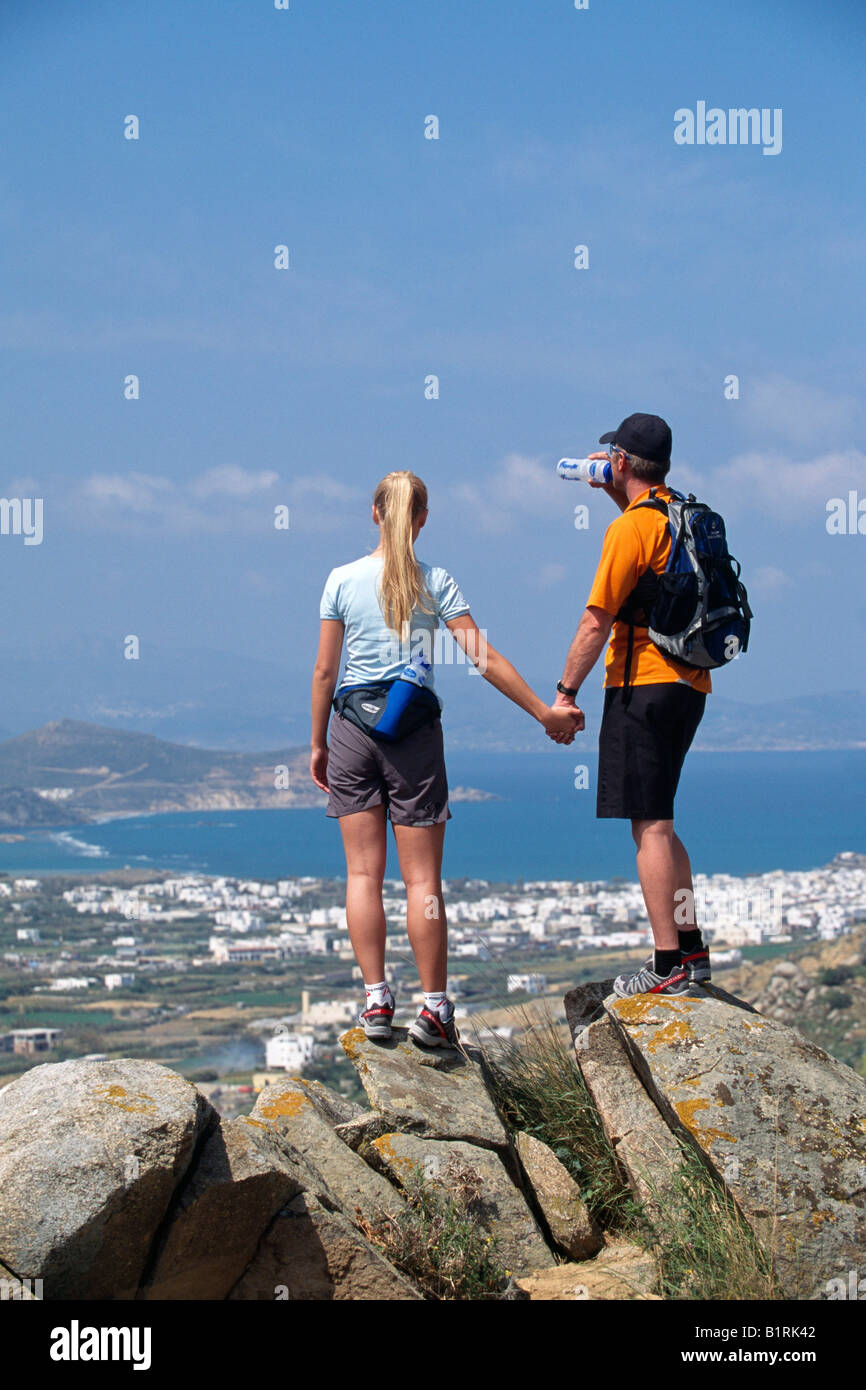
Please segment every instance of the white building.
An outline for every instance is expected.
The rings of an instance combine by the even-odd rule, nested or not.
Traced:
[[[286,945],[279,942],[256,940],[239,942],[212,937],[209,943],[211,954],[215,962],[220,964],[265,961],[276,961],[284,958],[288,953]]]
[[[135,983],[135,975],[123,973],[110,973],[105,975],[104,980],[105,985],[109,990],[132,987]]]
[[[507,993],[524,992],[532,994],[540,994],[545,992],[547,987],[547,978],[543,974],[532,973],[528,974],[510,974],[507,979]]]
[[[247,909],[226,909],[215,912],[214,920],[216,925],[242,933],[264,930],[265,924],[263,917]]]
[[[316,1053],[316,1045],[312,1034],[282,1031],[274,1037],[268,1039],[266,1043],[266,1064],[269,1069],[281,1069],[291,1072],[300,1072],[304,1065],[314,1060]]]

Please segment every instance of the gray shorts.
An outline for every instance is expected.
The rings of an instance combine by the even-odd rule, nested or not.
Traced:
[[[428,826],[450,819],[442,726],[438,719],[391,745],[375,739],[335,712],[330,725],[328,771],[329,794],[326,815],[336,818],[384,804],[393,824],[411,826]]]

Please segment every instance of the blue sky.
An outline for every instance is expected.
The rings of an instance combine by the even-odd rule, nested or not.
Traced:
[[[866,687],[865,535],[827,535],[827,499],[866,489],[864,428],[862,6],[844,0],[709,4],[595,0],[582,12],[570,0],[294,1],[282,12],[269,0],[152,0],[148,5],[7,1],[0,7],[0,186],[3,497],[44,498],[43,543],[3,534],[5,687],[15,684],[15,651],[62,652],[71,695],[85,675],[87,641],[139,636],[152,679],[185,654],[209,649],[269,662],[284,671],[286,705],[304,710],[326,572],[373,547],[368,499],[380,475],[409,466],[429,484],[431,513],[418,553],[454,572],[490,639],[533,681],[555,683],[592,577],[611,503],[554,477],[557,457],[582,454],[633,409],[663,414],[674,429],[673,484],[689,487],[722,511],[757,613],[750,652],[716,679],[716,691],[746,701]],[[673,112],[697,105],[782,109],[782,151],[769,157],[757,146],[677,146]],[[589,502],[590,530],[574,530],[572,508]],[[275,504],[291,507],[290,531],[273,530]],[[140,376],[140,400],[123,399],[126,374]],[[275,245],[289,246],[290,270],[273,268]],[[589,246],[589,268],[573,268],[575,245]],[[439,376],[439,400],[424,399],[426,375]],[[724,378],[739,376],[739,400],[725,400]],[[122,135],[128,114],[140,118],[139,140]],[[429,114],[439,117],[439,140],[423,138]]]

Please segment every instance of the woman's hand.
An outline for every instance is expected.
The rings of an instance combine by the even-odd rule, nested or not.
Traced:
[[[576,704],[564,705],[557,704],[549,707],[542,721],[545,731],[551,739],[558,743],[569,744],[573,741],[575,732],[582,731],[585,727],[585,717],[583,712]]]
[[[327,771],[329,752],[327,745],[320,747],[313,747],[311,755],[310,772],[313,782],[324,792],[329,793],[329,786],[327,780]]]

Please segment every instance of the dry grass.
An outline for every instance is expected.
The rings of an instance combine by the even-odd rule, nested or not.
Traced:
[[[468,1165],[454,1158],[444,1165],[435,1179],[427,1179],[415,1164],[403,1180],[406,1208],[396,1215],[379,1211],[371,1220],[358,1213],[356,1221],[363,1234],[396,1267],[417,1285],[428,1299],[440,1301],[499,1299],[508,1283],[508,1275],[497,1254],[497,1238],[488,1234],[479,1220],[482,1197],[480,1174]]]

